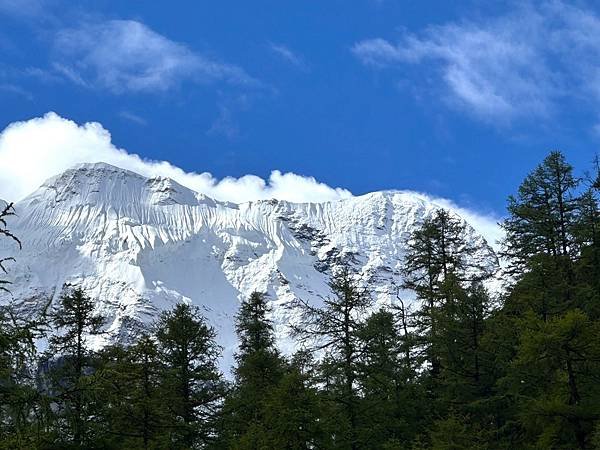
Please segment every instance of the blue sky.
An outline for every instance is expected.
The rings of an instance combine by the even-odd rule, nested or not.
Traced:
[[[0,0],[0,128],[52,112],[79,125],[98,121],[111,135],[112,145],[147,159],[165,160],[187,172],[210,172],[215,180],[252,174],[267,180],[273,170],[314,177],[317,181],[358,194],[384,189],[410,189],[449,199],[477,211],[502,214],[507,195],[514,192],[525,174],[552,149],[561,149],[578,169],[588,168],[600,142],[600,13],[592,3],[460,1],[324,0],[286,1],[116,1],[70,2],[58,0]],[[34,162],[38,147],[17,150]],[[57,149],[63,156],[72,148]]]

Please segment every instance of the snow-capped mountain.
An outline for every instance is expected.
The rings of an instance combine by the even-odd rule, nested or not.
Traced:
[[[216,201],[165,178],[149,178],[103,163],[80,165],[46,181],[41,187],[16,205],[17,217],[10,219],[9,227],[24,243],[20,252],[6,239],[0,241],[0,255],[13,254],[18,260],[9,268],[13,300],[33,309],[57,299],[65,283],[82,286],[97,303],[97,310],[109,318],[107,339],[128,338],[141,324],[151,322],[160,311],[180,301],[188,301],[201,307],[212,325],[216,327],[228,361],[235,347],[233,320],[240,300],[256,290],[266,292],[272,303],[272,312],[282,348],[287,349],[292,345],[286,333],[286,326],[294,317],[294,311],[284,306],[296,296],[315,303],[328,294],[327,282],[332,270],[342,261],[349,262],[359,271],[361,281],[372,285],[376,305],[389,304],[397,294],[391,284],[401,282],[400,272],[406,239],[419,223],[439,207],[421,195],[409,192],[393,191],[378,192],[333,202],[300,204],[274,200],[236,204]],[[469,225],[467,238],[484,244],[479,254],[471,255],[494,270],[498,263],[494,252]],[[0,301],[10,301],[10,295],[1,294]]]

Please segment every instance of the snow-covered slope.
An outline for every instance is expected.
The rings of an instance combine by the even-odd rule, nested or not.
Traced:
[[[350,262],[358,269],[362,281],[372,283],[376,304],[388,304],[395,296],[391,284],[401,282],[399,272],[403,256],[403,244],[412,230],[439,207],[418,194],[396,191],[377,192],[334,202],[298,204],[273,200],[236,204],[219,202],[190,190],[169,179],[149,178],[103,163],[80,165],[46,181],[39,189],[16,205],[18,216],[10,220],[10,229],[23,240],[23,249],[18,253],[7,240],[0,240],[0,256],[11,253],[18,257],[10,272],[13,299],[32,307],[39,307],[47,299],[55,301],[65,283],[82,286],[97,302],[98,311],[110,318],[107,339],[128,338],[144,323],[152,321],[160,311],[180,301],[188,301],[203,308],[207,317],[217,329],[228,360],[234,349],[233,317],[241,300],[255,290],[266,292],[272,302],[273,315],[282,347],[289,348],[291,343],[286,336],[286,326],[295,314],[284,305],[296,296],[315,303],[328,293],[327,281],[331,272],[340,261]],[[492,249],[485,245],[481,253],[472,256],[493,269],[498,265]],[[484,242],[483,238],[468,226],[468,239]],[[3,293],[0,302],[10,298]]]

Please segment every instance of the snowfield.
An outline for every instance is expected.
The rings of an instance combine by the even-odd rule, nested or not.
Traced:
[[[39,189],[15,205],[17,216],[9,219],[9,229],[24,242],[20,252],[6,239],[0,240],[0,256],[14,255],[18,260],[10,266],[11,295],[0,293],[0,302],[14,301],[23,306],[23,311],[34,310],[56,301],[65,285],[81,285],[96,302],[98,312],[108,317],[107,334],[93,344],[100,346],[113,339],[131,339],[142,325],[151,323],[160,311],[182,301],[198,305],[218,332],[219,342],[224,348],[224,364],[229,366],[236,344],[233,321],[240,301],[254,290],[266,292],[271,302],[279,345],[284,352],[292,352],[294,345],[287,332],[287,325],[296,318],[296,311],[285,306],[297,296],[315,304],[329,292],[327,282],[332,271],[342,261],[351,263],[358,271],[361,282],[372,285],[375,307],[392,303],[397,295],[393,285],[402,283],[400,272],[406,239],[419,223],[440,207],[422,195],[403,191],[386,191],[325,203],[295,203],[273,200],[236,204],[216,201],[165,178],[149,178],[103,163],[80,165],[46,181]],[[482,243],[482,251],[472,256],[493,271],[498,267],[497,257],[481,236],[467,226],[468,239]],[[403,298],[411,300],[411,293],[402,292]]]

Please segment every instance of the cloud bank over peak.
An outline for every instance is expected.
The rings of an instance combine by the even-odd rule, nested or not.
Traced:
[[[147,176],[162,176],[171,178],[183,185],[216,199],[238,203],[254,200],[274,198],[296,202],[321,202],[350,197],[351,193],[345,189],[330,187],[310,177],[274,170],[267,181],[255,175],[246,175],[239,178],[227,177],[219,180],[209,173],[189,173],[165,161],[150,161],[116,147],[111,141],[111,134],[98,122],[91,122],[80,125],[49,111],[45,116],[10,124],[0,135],[0,198],[13,201],[20,199],[37,189],[45,180],[79,163],[94,162],[105,162]]]
[[[294,202],[326,202],[351,197],[352,193],[346,189],[330,187],[312,177],[273,170],[267,180],[254,175],[245,175],[239,178],[229,177],[218,179],[208,172],[201,173],[187,172],[166,161],[156,161],[148,160],[117,147],[112,143],[110,132],[97,122],[89,122],[80,125],[53,112],[49,112],[43,116],[10,124],[0,134],[0,198],[9,201],[18,201],[34,191],[47,179],[81,163],[104,162],[148,177],[159,176],[168,177],[189,188],[215,199],[237,203],[274,198]],[[424,194],[418,194],[445,208],[452,208],[460,214],[493,245],[501,236],[497,223],[498,218],[458,206],[450,200],[437,198]]]

